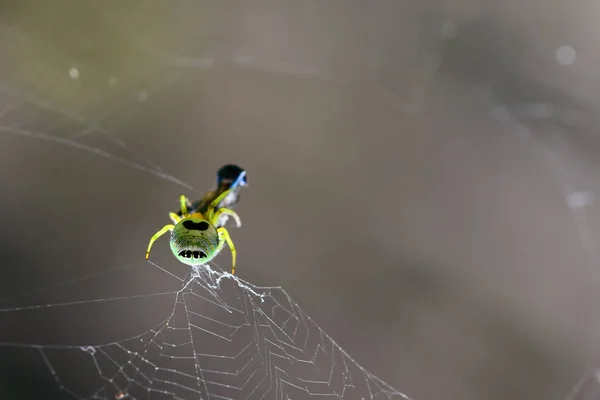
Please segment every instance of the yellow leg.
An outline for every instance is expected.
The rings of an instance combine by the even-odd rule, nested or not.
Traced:
[[[151,248],[153,244],[157,239],[168,231],[172,231],[175,225],[169,224],[167,225],[166,225],[151,238],[148,246],[145,258],[148,260]]]
[[[219,233],[219,238],[226,241],[229,247],[232,254],[232,275],[235,274],[236,260],[236,250],[234,245],[230,237],[228,231],[223,227],[221,227],[217,229],[218,235]]]
[[[182,218],[180,217],[175,213],[172,212],[168,214],[171,220],[172,220],[174,224],[176,224],[181,221]]]
[[[190,204],[190,202],[186,197],[186,196],[182,194],[180,197],[180,204],[182,216],[185,218],[189,215],[188,214],[187,204]]]
[[[232,216],[235,220],[238,228],[241,227],[241,221],[239,215],[232,210],[230,209],[225,208],[221,208],[215,212],[211,221],[215,226],[221,214]]]
[[[211,202],[207,209],[207,219],[210,221],[215,221],[214,216],[216,208],[221,201],[230,193],[231,189],[229,189],[220,194],[218,197]]]
[[[216,198],[212,201],[209,207],[211,209],[215,209],[222,200],[230,193],[231,189],[227,189],[229,190],[226,190],[222,193]]]

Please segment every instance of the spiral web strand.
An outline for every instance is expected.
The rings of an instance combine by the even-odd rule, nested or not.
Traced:
[[[344,351],[279,287],[263,288],[254,286],[226,273],[219,273],[209,269],[199,268],[183,283],[182,289],[171,294],[175,297],[172,311],[167,318],[151,329],[139,335],[111,343],[94,346],[22,346],[38,352],[61,390],[75,399],[149,398],[154,399],[289,399],[318,398],[361,399],[408,399],[360,366]],[[65,353],[77,363],[77,369],[93,368],[97,378],[90,393],[77,393],[69,383],[72,367],[60,369],[52,360],[59,357],[64,361]],[[2,313],[15,310],[3,308]],[[110,301],[115,299],[100,299],[96,301]],[[57,304],[43,307],[61,306]]]
[[[0,342],[0,347],[16,348],[25,353],[33,353],[44,365],[65,398],[78,399],[239,399],[292,399],[315,398],[366,399],[408,399],[404,395],[383,382],[360,366],[343,350],[279,287],[258,287],[227,274],[208,269],[197,269],[186,279],[179,278],[155,263],[156,268],[181,281],[181,288],[175,291],[8,308],[0,306],[0,314],[123,301],[153,297],[163,298],[173,306],[165,319],[152,328],[134,336],[99,345],[58,346]],[[10,81],[0,81],[0,135],[17,135],[49,142],[84,152],[165,180],[187,189],[195,189],[136,153],[113,134],[124,118],[131,118],[140,102],[178,80],[178,68],[211,69],[221,64],[265,70],[271,73],[316,76],[316,69],[283,63],[277,64],[244,57],[222,60],[210,57],[200,59],[172,58],[164,62],[159,70],[140,71],[140,79],[122,78],[120,82],[134,82],[126,87],[110,88],[113,78],[87,71],[87,85],[77,85],[77,70],[71,70],[73,64],[47,50],[42,58],[16,75],[12,72],[2,75],[11,77]],[[558,134],[543,140],[548,157],[591,260],[591,277],[597,278],[597,251],[591,227],[587,225],[586,206],[594,201],[592,186],[586,179],[573,186],[573,175],[581,177],[581,171],[570,172],[552,149],[569,147]],[[567,396],[566,400],[590,400],[600,398],[600,381],[594,360],[590,359],[583,377]],[[504,123],[512,125],[528,139],[540,143],[520,120],[527,118],[541,120],[526,107],[509,110],[492,104],[492,114]],[[19,52],[33,47],[26,38],[13,29],[0,24],[0,31],[7,40],[0,44],[0,53],[6,59],[20,58]],[[53,82],[44,87],[31,88],[31,82]],[[78,374],[86,371],[86,380],[82,384]],[[56,286],[65,286],[82,280],[76,279]],[[58,84],[62,95],[56,98]],[[82,279],[96,279],[100,274]],[[598,320],[591,316],[592,325]]]
[[[184,280],[158,265],[151,262],[157,269],[182,282],[179,291],[102,298],[18,307],[0,307],[0,314],[6,315],[34,310],[41,311],[157,297],[172,301],[173,307],[165,319],[151,329],[131,337],[99,345],[58,346],[0,342],[0,347],[16,349],[26,356],[33,353],[45,366],[64,398],[79,399],[301,399],[305,398],[384,399],[408,398],[361,367],[343,350],[279,287],[257,287],[226,273],[220,273],[208,268],[198,268]],[[165,172],[158,166],[136,154],[104,125],[134,114],[132,110],[151,93],[166,87],[177,80],[177,74],[167,70],[168,78],[158,82],[152,70],[135,86],[116,93],[114,101],[106,101],[107,95],[98,94],[98,87],[86,94],[76,83],[77,71],[69,69],[69,63],[48,53],[43,62],[12,77],[10,81],[0,81],[0,135],[16,135],[72,148],[157,177],[188,189],[193,189],[190,185]],[[12,45],[0,50],[18,58],[19,49],[31,49],[27,39],[11,28],[1,26],[3,35],[13,38]],[[4,299],[2,303],[33,293],[68,286],[89,279],[99,279],[100,273]],[[61,97],[56,97],[57,87],[31,88],[29,83],[40,78],[42,72],[44,81],[60,85]]]
[[[595,122],[584,119],[574,110],[550,103],[535,103],[519,104],[511,108],[496,102],[491,109],[491,115],[499,121],[512,127],[520,136],[523,141],[533,144],[545,155],[547,165],[556,179],[557,186],[564,198],[565,205],[569,210],[580,240],[587,255],[590,296],[588,303],[588,329],[590,337],[590,344],[584,371],[580,380],[573,386],[564,399],[569,400],[600,400],[600,372],[596,365],[598,351],[594,346],[598,321],[595,304],[597,304],[598,262],[597,236],[591,222],[592,218],[587,209],[596,201],[598,185],[583,173],[581,166],[574,164],[571,160],[578,160],[572,145],[567,138],[577,135],[567,135],[569,129],[575,130]],[[537,135],[531,126],[542,125],[546,134],[544,137]]]

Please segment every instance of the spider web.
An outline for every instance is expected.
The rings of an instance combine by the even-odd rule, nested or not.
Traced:
[[[63,397],[81,399],[144,398],[203,398],[296,399],[318,397],[353,399],[409,398],[364,369],[330,337],[279,287],[259,287],[216,269],[200,268],[182,279],[165,266],[152,263],[155,268],[176,283],[176,289],[148,294],[129,294],[85,300],[63,301],[22,306],[0,307],[1,318],[10,321],[10,315],[81,307],[96,311],[94,305],[126,302],[146,307],[135,300],[156,298],[170,306],[163,321],[150,328],[103,344],[58,345],[25,343],[0,337],[0,348],[18,351],[20,358],[37,358]],[[171,58],[165,62],[148,63],[132,77],[113,77],[55,56],[52,52],[35,46],[15,30],[0,24],[3,37],[10,38],[0,43],[0,52],[11,60],[28,59],[33,46],[43,62],[29,62],[16,68],[7,64],[0,65],[0,77],[11,76],[10,81],[0,81],[0,134],[25,137],[84,152],[126,168],[131,168],[190,190],[197,190],[134,151],[113,133],[128,119],[135,118],[138,105],[180,79],[181,67],[208,69],[224,64],[263,69],[276,73],[318,77],[316,69],[285,63],[266,62],[242,56],[228,58]],[[491,113],[547,153],[548,165],[553,169],[591,261],[591,283],[597,282],[597,251],[585,207],[594,202],[592,184],[559,155],[571,149],[558,129],[541,141],[522,120],[529,118],[538,124],[553,117],[544,104],[528,104],[512,109],[495,104]],[[588,371],[565,399],[570,400],[589,400],[599,398],[599,379],[592,359],[587,362]],[[100,280],[105,274],[131,267],[122,267],[73,280],[20,296],[43,293],[90,280]],[[568,111],[557,118],[573,122]],[[45,87],[32,86],[32,82],[44,82]],[[2,304],[17,298],[4,298]],[[86,78],[85,86],[77,83]]]
[[[364,369],[330,337],[280,287],[258,287],[231,275],[206,267],[197,268],[183,278],[152,262],[156,269],[176,282],[179,288],[171,291],[9,307],[0,307],[0,313],[8,326],[11,315],[131,301],[158,297],[172,306],[165,319],[153,327],[137,334],[103,344],[70,345],[30,344],[0,338],[0,347],[19,351],[19,358],[37,358],[55,383],[60,398],[91,399],[193,399],[297,399],[308,398],[379,399],[408,398]],[[89,93],[76,84],[81,77],[78,68],[48,53],[46,61],[28,70],[3,72],[13,78],[0,86],[0,134],[22,136],[89,153],[128,168],[132,168],[188,189],[193,187],[169,174],[153,163],[137,154],[104,127],[104,123],[123,124],[123,114],[132,119],[136,107],[154,93],[177,81],[179,75],[167,67],[142,72],[139,79],[107,101],[113,79],[87,71]],[[125,266],[3,299],[4,305],[19,298],[60,290],[129,267]],[[2,49],[13,60],[24,56],[21,49],[32,49],[28,39],[4,25],[2,35],[12,38],[12,45]],[[40,73],[49,87],[30,88],[31,80],[40,80]]]
[[[565,400],[594,400],[600,398],[600,371],[596,370],[593,370],[589,373],[584,375],[580,381],[573,387],[571,391],[568,395]]]
[[[245,398],[252,399],[286,398],[295,399],[321,397],[348,399],[375,399],[408,398],[365,370],[343,350],[279,287],[263,288],[252,285],[228,274],[202,267],[195,270],[177,291],[157,294],[174,296],[173,308],[166,319],[148,331],[116,342],[99,345],[75,346],[46,346],[0,343],[4,346],[19,346],[37,352],[62,391],[76,399],[146,398],[159,399],[188,399],[192,398],[221,399]],[[1,309],[2,313],[44,308],[63,307],[133,298],[117,298]],[[93,368],[98,379],[86,384],[86,393],[77,392],[74,387],[80,386],[73,374],[73,364],[79,371]],[[54,360],[60,358],[60,365],[69,365],[62,370]]]
[[[518,103],[509,107],[501,103],[497,102],[490,110],[490,114],[499,121],[512,127],[519,135],[523,141],[533,144],[544,154],[548,166],[555,177],[557,186],[564,197],[564,203],[569,210],[587,257],[589,293],[587,316],[588,323],[589,349],[586,353],[586,369],[581,378],[571,389],[564,400],[591,400],[600,399],[600,371],[596,366],[598,352],[594,345],[598,330],[596,312],[594,305],[598,303],[597,294],[597,284],[600,280],[598,265],[600,260],[596,240],[596,233],[591,222],[593,217],[588,209],[596,200],[597,187],[595,182],[583,173],[581,166],[573,163],[578,158],[574,150],[573,142],[578,140],[578,134],[567,136],[565,132],[575,133],[580,129],[596,125],[595,117],[586,116],[578,110],[549,102]],[[536,133],[536,128],[541,126],[545,129],[543,136]]]

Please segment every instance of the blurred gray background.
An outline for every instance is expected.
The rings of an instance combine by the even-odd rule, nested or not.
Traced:
[[[232,161],[247,168],[250,184],[238,209],[245,225],[231,232],[238,249],[238,276],[254,284],[282,286],[305,311],[366,369],[414,399],[565,399],[575,382],[600,364],[599,271],[596,246],[600,214],[593,197],[598,188],[600,82],[595,75],[600,66],[597,48],[599,4],[594,2],[371,1],[166,1],[42,2],[5,0],[0,15],[0,216],[1,298],[134,263],[138,271],[134,278],[123,270],[33,298],[32,304],[165,290],[165,278],[140,260],[150,235],[163,225],[182,192],[195,197],[212,185],[217,167]],[[115,340],[146,329],[161,320],[156,309],[131,301],[135,314],[98,313],[91,305],[76,312],[95,315],[91,321],[65,312],[11,313],[0,326],[7,341],[31,335],[27,342],[70,343],[108,337]],[[31,379],[25,362],[17,355],[3,356],[4,385]],[[195,188],[191,190],[126,164],[156,165]],[[43,138],[69,139],[115,155],[110,159]],[[155,245],[156,262],[163,266],[170,258],[165,239]],[[218,263],[227,266],[228,251]]]

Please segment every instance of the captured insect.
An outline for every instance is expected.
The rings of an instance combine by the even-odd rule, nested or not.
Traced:
[[[190,213],[198,212],[204,214],[211,203],[225,192],[228,191],[228,194],[214,207],[218,209],[222,208],[233,209],[239,201],[241,188],[248,186],[247,174],[245,170],[236,164],[226,164],[217,171],[217,187],[209,191],[199,200],[193,203],[186,201],[186,206]],[[225,225],[228,219],[228,215],[223,214],[215,224],[217,228]],[[179,217],[182,217],[182,212],[180,210],[175,214]],[[174,224],[178,221],[173,220]]]
[[[146,253],[146,260],[148,260],[153,243],[167,231],[171,231],[170,242],[170,248],[176,259],[187,265],[194,266],[206,264],[216,257],[227,242],[232,254],[232,274],[235,274],[236,258],[236,249],[225,227],[215,225],[223,215],[231,216],[236,222],[238,227],[242,225],[237,213],[230,209],[222,207],[217,209],[218,205],[231,193],[228,189],[222,193],[211,202],[203,213],[196,211],[189,213],[187,206],[189,200],[182,194],[180,198],[181,215],[170,213],[170,217],[175,224],[167,224],[151,238]]]

